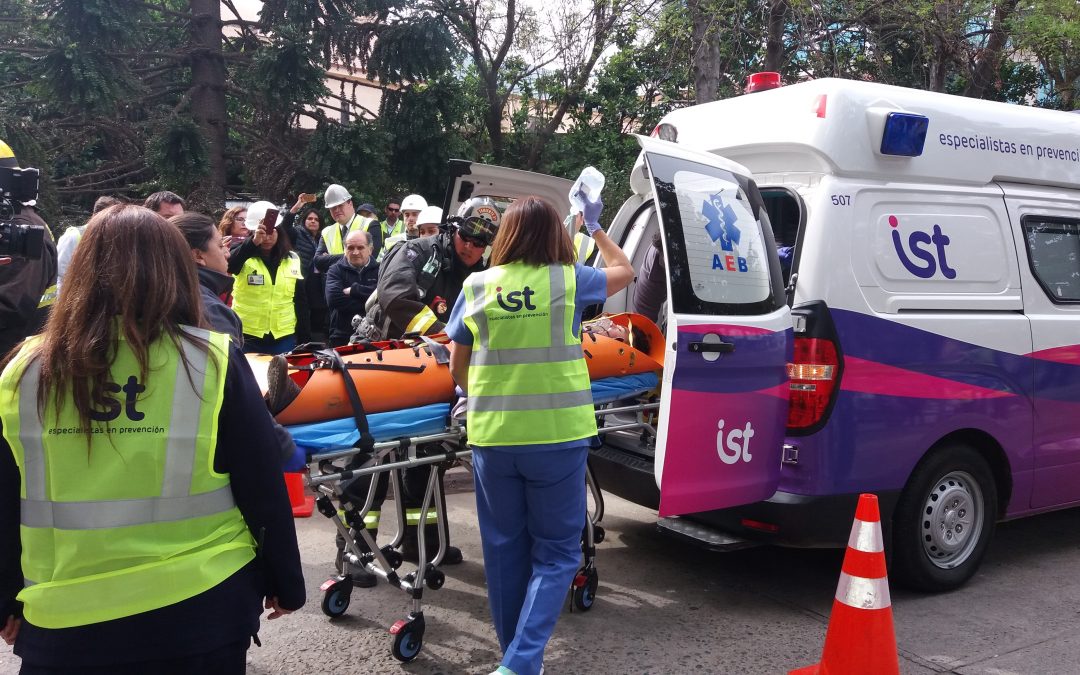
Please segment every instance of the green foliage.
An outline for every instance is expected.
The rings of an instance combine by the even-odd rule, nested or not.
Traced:
[[[0,0],[0,69],[6,79],[0,91],[0,133],[45,173],[43,201],[49,208],[86,209],[97,195],[113,192],[141,193],[163,187],[182,192],[211,185],[282,201],[298,190],[319,190],[332,180],[349,186],[357,197],[378,202],[390,194],[418,191],[437,203],[445,187],[446,160],[459,157],[574,177],[589,163],[607,174],[607,199],[614,204],[628,193],[627,172],[638,152],[631,134],[648,134],[666,112],[694,102],[693,62],[702,53],[687,0],[622,4],[617,0],[592,0],[587,7],[559,7],[583,21],[612,12],[626,12],[605,44],[613,45],[582,87],[575,84],[575,61],[569,56],[538,67],[535,49],[548,43],[579,48],[574,57],[588,52],[585,32],[553,35],[530,6],[508,55],[486,82],[466,39],[473,29],[491,54],[500,46],[498,3],[441,0],[266,0],[256,22],[235,21],[221,36],[220,62],[211,44],[212,69],[196,39],[195,0]],[[881,2],[877,0],[697,0],[709,22],[706,38],[717,46],[719,97],[740,95],[747,75],[764,67],[769,43],[784,81],[833,76],[964,93],[977,81],[975,70],[995,29],[1005,36],[987,88],[977,95],[996,100],[1070,109],[1080,106],[1080,10],[1074,0],[1045,0],[1012,6],[1005,0]],[[336,122],[339,92],[326,85],[326,67],[343,63],[388,85],[376,118]],[[223,114],[207,109],[205,92],[224,92]],[[555,134],[543,130],[564,101],[568,107]],[[207,121],[224,115],[226,134]]]
[[[163,126],[162,132],[151,140],[147,149],[147,158],[151,166],[156,172],[160,183],[182,193],[188,193],[197,179],[206,174],[208,165],[207,150],[198,126],[191,117],[170,117]]]

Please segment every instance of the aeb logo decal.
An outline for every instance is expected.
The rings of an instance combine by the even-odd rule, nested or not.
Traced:
[[[733,208],[728,204],[724,203],[721,192],[711,194],[702,204],[702,214],[707,221],[705,229],[714,244],[718,242],[722,251],[729,252],[729,255],[714,254],[712,258],[712,270],[719,269],[729,271],[748,272],[747,259],[736,254],[735,247],[739,244],[741,237],[741,232],[736,224],[738,217]]]
[[[899,219],[891,214],[888,218],[893,245],[901,264],[912,274],[920,278],[928,279],[934,276],[939,268],[943,276],[948,279],[954,279],[957,275],[956,269],[949,267],[946,256],[946,248],[950,243],[950,238],[943,233],[940,225],[934,224],[932,234],[919,230],[912,231],[908,238],[908,246],[912,256],[923,262],[919,265],[910,258],[903,244],[898,229]],[[935,250],[929,250],[931,243]]]
[[[508,292],[504,299],[502,287],[496,287],[496,299],[501,308],[509,312],[518,312],[524,308],[530,310],[537,310],[536,305],[531,301],[536,292],[526,285],[523,290],[516,290]]]

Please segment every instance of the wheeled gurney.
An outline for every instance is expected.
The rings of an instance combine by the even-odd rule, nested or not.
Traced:
[[[331,520],[345,541],[344,559],[355,565],[360,565],[410,595],[412,603],[407,617],[391,626],[393,656],[402,661],[412,661],[421,650],[425,628],[422,600],[424,587],[437,591],[446,580],[438,566],[445,552],[447,537],[447,515],[443,510],[443,488],[439,470],[430,473],[419,520],[425,523],[428,510],[435,510],[439,549],[429,560],[424,536],[419,536],[417,568],[403,575],[397,572],[404,561],[398,549],[404,538],[404,507],[400,499],[395,499],[398,527],[392,541],[380,548],[361,522],[346,522],[338,509],[347,482],[362,476],[386,473],[397,496],[402,488],[401,471],[428,464],[448,465],[471,458],[465,424],[451,416],[450,403],[437,403],[412,408],[366,415],[367,433],[373,442],[369,450],[355,447],[363,437],[356,419],[350,418],[296,425],[287,427],[308,458],[309,484],[318,492],[317,505],[319,512]],[[639,400],[658,387],[657,375],[651,372],[594,380],[591,385],[598,416],[619,415],[619,422],[602,427],[601,432],[640,429],[643,434],[655,434],[655,430],[643,418],[659,404]],[[585,477],[594,502],[582,535],[583,563],[571,587],[571,609],[590,610],[599,583],[595,563],[595,545],[603,540],[603,497],[589,469]],[[345,569],[322,585],[322,610],[330,617],[342,616],[349,606],[354,583]],[[371,480],[364,504],[359,509],[361,519],[372,508],[378,481]],[[359,468],[345,469],[337,463],[364,452],[370,458]]]

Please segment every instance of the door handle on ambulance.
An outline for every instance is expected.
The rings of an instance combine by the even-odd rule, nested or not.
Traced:
[[[714,353],[719,354],[730,353],[735,350],[735,344],[727,342],[720,341],[718,342],[689,342],[689,351],[692,353]]]

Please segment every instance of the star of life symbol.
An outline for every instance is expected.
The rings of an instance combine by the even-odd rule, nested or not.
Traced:
[[[735,224],[737,220],[737,216],[733,208],[729,205],[724,203],[721,192],[712,193],[702,204],[702,214],[708,221],[705,228],[713,242],[719,241],[722,250],[731,252],[741,239],[741,231]]]

